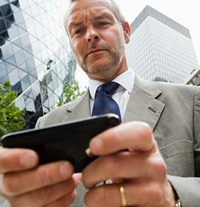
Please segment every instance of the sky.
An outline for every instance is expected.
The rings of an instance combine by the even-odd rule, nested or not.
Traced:
[[[151,6],[152,7],[182,25],[189,29],[191,34],[192,40],[199,64],[200,64],[200,0],[115,0],[115,1],[119,6],[127,21],[131,24],[132,22],[139,14],[145,7],[147,5]],[[83,87],[88,85],[88,80],[86,75],[82,72],[80,68],[78,68],[76,72],[76,78],[79,82],[80,86]]]

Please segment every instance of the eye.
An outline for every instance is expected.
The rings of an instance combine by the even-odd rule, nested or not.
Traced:
[[[100,22],[99,21],[98,26],[105,26],[109,24],[108,22]]]
[[[79,29],[75,31],[74,34],[81,34],[83,31],[83,29]]]

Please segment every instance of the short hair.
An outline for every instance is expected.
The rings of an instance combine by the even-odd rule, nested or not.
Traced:
[[[115,0],[109,0],[111,4],[112,8],[113,6],[114,13],[118,21],[123,25],[123,24],[125,21],[125,19],[119,7],[116,3],[116,2],[113,1]],[[70,0],[71,5],[74,1],[75,2],[79,0]]]

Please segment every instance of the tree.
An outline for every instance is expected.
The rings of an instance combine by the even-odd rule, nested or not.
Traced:
[[[86,92],[84,91],[81,92],[78,82],[79,81],[73,80],[69,82],[68,82],[65,87],[64,92],[64,100],[60,100],[57,104],[58,107],[64,105],[64,104],[76,99],[77,98],[84,94]]]
[[[17,131],[21,129],[25,126],[25,120],[24,118],[25,112],[24,110],[20,110],[14,103],[15,98],[16,100],[17,94],[16,92],[11,90],[11,85],[9,81],[7,81],[2,85],[0,87],[0,138],[5,134]]]

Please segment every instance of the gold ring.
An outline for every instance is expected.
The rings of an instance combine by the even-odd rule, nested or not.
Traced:
[[[124,187],[120,184],[119,183],[119,188],[121,199],[121,206],[124,207],[126,206],[126,200]]]

